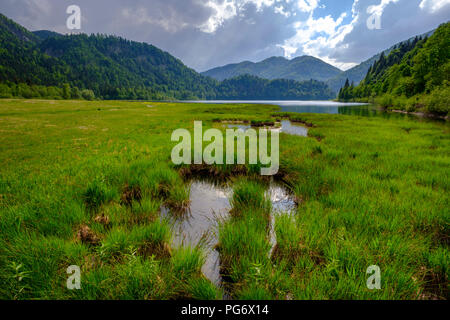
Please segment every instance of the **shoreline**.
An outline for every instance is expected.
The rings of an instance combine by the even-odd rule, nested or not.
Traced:
[[[448,121],[449,117],[447,116],[449,115],[445,116],[429,113],[421,112],[410,112],[402,110],[396,109],[392,109],[392,110],[381,108],[384,110],[388,112],[398,113],[410,115],[414,115],[418,117],[430,118],[443,120]]]

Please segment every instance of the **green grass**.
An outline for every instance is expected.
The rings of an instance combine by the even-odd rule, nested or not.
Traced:
[[[277,215],[275,218],[275,229],[276,239],[277,243],[272,254],[272,259],[277,261],[284,260],[290,263],[296,263],[300,255],[304,254],[302,246],[300,230],[297,225],[296,220],[292,215]]]
[[[272,269],[269,256],[271,247],[269,229],[270,231],[270,219],[271,205],[270,200],[266,198],[265,189],[263,185],[253,181],[246,181],[242,179],[235,182],[231,203],[233,207],[232,212],[232,217],[219,225],[219,243],[218,247],[221,255],[222,272],[229,278],[232,285],[230,290],[232,298],[241,299],[250,298],[253,294],[256,298],[262,292],[260,287],[255,288],[264,277],[261,276],[261,269],[268,270]]]
[[[271,208],[271,204],[269,200],[265,197],[265,188],[259,184],[255,182],[251,181],[246,181],[242,180],[235,183],[235,185],[232,200],[233,211],[237,214],[242,213],[242,211],[251,210],[256,212],[269,213]]]
[[[112,190],[107,187],[104,182],[100,181],[94,180],[88,187],[84,194],[83,193],[83,198],[87,208],[94,211],[98,209],[101,205],[117,198],[118,194],[117,190]]]
[[[280,134],[280,176],[299,201],[299,207],[292,216],[281,216],[275,219],[275,231],[278,244],[270,258],[270,204],[264,196],[267,182],[258,177],[259,167],[216,166],[214,176],[241,176],[233,181],[232,216],[219,227],[219,248],[231,295],[235,299],[419,299],[448,298],[449,256],[449,209],[450,140],[448,124],[408,119],[352,116],[277,113],[278,107],[251,105],[218,105],[155,103],[149,109],[146,102],[0,100],[0,284],[0,299],[220,299],[222,292],[200,274],[203,258],[201,250],[187,247],[170,248],[172,232],[169,224],[159,218],[159,207],[185,208],[189,202],[189,185],[170,162],[172,130],[180,128],[193,129],[193,120],[202,120],[205,128],[225,128],[218,121],[226,119],[256,121],[288,117],[295,121],[310,125],[308,138]],[[71,265],[80,265],[82,273],[82,290],[66,290],[66,268]],[[366,288],[366,268],[371,265],[381,266],[382,289],[371,291]],[[87,226],[101,239],[98,246],[86,244],[76,238],[80,226]]]
[[[140,254],[146,256],[156,255],[160,256],[164,256],[168,254],[164,249],[164,245],[170,242],[170,237],[171,237],[169,225],[163,221],[159,221],[143,226],[137,226],[131,229],[119,227],[115,228],[106,234],[101,246],[98,249],[98,253],[103,259],[108,260],[120,258],[122,254],[136,250]]]
[[[200,277],[192,277],[188,282],[189,293],[193,299],[200,300],[211,300],[222,299],[223,295],[220,289],[213,284],[208,280],[204,278]]]
[[[172,258],[173,267],[175,272],[180,275],[180,277],[188,279],[189,278],[196,274],[200,274],[202,265],[204,264],[204,256],[202,250],[198,248],[183,247],[176,250],[173,255]]]

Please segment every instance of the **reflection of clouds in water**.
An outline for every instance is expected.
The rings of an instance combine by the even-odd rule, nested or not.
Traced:
[[[281,127],[275,128],[269,128],[268,130],[273,132],[284,133],[292,135],[302,136],[307,137],[308,133],[308,129],[307,128],[300,125],[294,124],[290,121],[289,120],[285,120],[281,122]],[[249,125],[247,125],[230,124],[226,126],[231,129],[239,129],[245,131],[246,131],[252,127]],[[259,130],[257,129],[255,128],[255,130]]]
[[[231,191],[227,191],[217,190],[215,191],[215,195],[217,198],[228,199],[232,192]]]
[[[220,187],[208,182],[194,181],[191,185],[190,198],[191,202],[189,211],[183,216],[176,218],[165,208],[161,208],[162,215],[170,220],[172,224],[174,237],[172,245],[175,248],[182,246],[195,246],[201,243],[204,245],[204,251],[206,255],[205,263],[202,268],[203,275],[219,287],[222,281],[220,273],[220,257],[219,252],[214,248],[218,243],[218,223],[227,219],[231,208],[230,200],[233,194],[233,190],[228,187]],[[271,242],[276,243],[275,234],[273,228],[274,217],[278,214],[289,213],[293,212],[296,206],[291,196],[285,188],[276,184],[272,184],[267,191],[266,195],[272,203],[273,209],[271,229]]]
[[[290,121],[284,120],[286,121],[282,121],[281,133],[282,132],[288,134],[302,136],[307,137],[308,135],[308,130],[307,128],[300,125],[294,124]]]
[[[207,278],[219,287],[222,281],[220,273],[220,257],[218,252],[214,249],[218,242],[218,235],[217,228],[219,222],[227,218],[231,208],[229,200],[232,194],[232,189],[230,188],[216,186],[207,182],[195,181],[191,183],[190,199],[191,203],[188,211],[184,216],[177,218],[172,217],[168,210],[161,211],[166,214],[172,222],[174,237],[172,245],[176,248],[182,246],[196,246],[202,243],[206,256],[205,263],[202,267],[202,271],[206,278]]]
[[[295,209],[296,205],[294,200],[290,194],[288,193],[286,189],[280,186],[275,186],[270,187],[267,193],[267,195],[270,199],[272,203],[273,211],[276,213],[290,213]]]
[[[251,128],[251,126],[249,125],[240,125],[234,124],[230,124],[226,126],[230,129],[239,129],[245,131]]]
[[[269,252],[269,257],[271,256],[277,242],[275,228],[275,222],[276,216],[278,216],[286,214],[290,215],[294,213],[296,208],[296,204],[293,198],[285,188],[281,186],[275,184],[270,186],[269,190],[267,191],[267,195],[270,199],[272,204],[272,210],[270,230],[270,237],[271,249]]]
[[[186,220],[179,223],[177,237],[182,236],[186,238],[185,244],[197,245],[201,240],[206,246],[205,250],[206,256],[205,264],[202,267],[202,273],[211,281],[219,287],[222,281],[220,273],[220,255],[214,248],[218,243],[218,235],[217,228],[219,222],[227,218],[231,207],[229,200],[232,194],[232,188],[220,187],[206,182],[194,181],[191,185],[191,189],[190,198],[191,202],[190,211],[191,216]]]

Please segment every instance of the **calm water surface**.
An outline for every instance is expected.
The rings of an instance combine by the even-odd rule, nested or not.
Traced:
[[[265,104],[276,105],[280,107],[281,111],[286,112],[305,113],[328,114],[338,114],[368,117],[398,118],[401,119],[420,119],[416,115],[388,112],[381,110],[373,105],[361,103],[345,103],[329,101],[275,101],[253,100],[234,100],[230,101],[220,100],[213,100],[209,101],[188,101],[192,103],[219,104]]]
[[[222,279],[220,272],[220,257],[219,252],[215,249],[218,242],[218,229],[219,223],[229,218],[229,212],[231,209],[230,200],[233,194],[232,187],[225,185],[219,185],[206,181],[195,180],[191,182],[190,197],[190,206],[188,211],[185,215],[179,216],[172,215],[168,209],[164,207],[161,209],[162,217],[170,221],[173,229],[174,237],[172,245],[175,249],[181,246],[189,246],[194,247],[202,243],[206,254],[206,261],[201,270],[207,279],[221,287]],[[280,214],[292,212],[296,206],[294,200],[287,190],[281,185],[272,182],[266,192],[267,197],[271,200],[273,209],[272,216],[272,220],[271,237],[272,247],[276,245],[276,238],[273,226],[274,216]]]
[[[279,128],[269,129],[272,131],[277,131],[292,135],[294,135],[306,137],[308,136],[308,128],[305,127],[299,124],[293,123],[291,121],[287,120],[283,120],[281,123],[281,127]],[[251,128],[251,126],[249,125],[235,124],[229,124],[228,123],[227,128],[236,129],[240,129],[244,131],[245,131]]]

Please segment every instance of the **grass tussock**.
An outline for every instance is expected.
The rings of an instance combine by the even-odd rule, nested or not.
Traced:
[[[171,235],[170,227],[165,221],[157,221],[151,224],[143,226],[136,226],[130,231],[120,228],[116,228],[110,231],[102,242],[98,250],[99,253],[102,258],[107,261],[118,259],[120,259],[124,254],[135,251],[142,256],[148,256],[155,255],[161,258],[170,256],[170,249],[168,245]]]
[[[95,180],[90,183],[83,195],[83,198],[87,208],[94,211],[98,209],[102,205],[110,201],[114,200],[117,196],[117,191],[107,185],[104,181]]]
[[[219,242],[218,247],[221,258],[221,269],[223,276],[231,285],[230,292],[233,297],[239,297],[238,292],[250,283],[254,282],[256,276],[262,266],[269,266],[270,262],[269,253],[271,248],[269,232],[270,228],[270,222],[271,202],[266,197],[265,187],[257,182],[242,180],[235,182],[233,195],[231,201],[233,207],[231,219],[223,222],[219,225]]]
[[[241,180],[236,182],[233,190],[233,196],[231,202],[233,208],[232,212],[235,214],[243,213],[241,212],[248,210],[252,210],[261,212],[266,213],[270,213],[271,207],[270,200],[266,198],[265,192],[265,188],[261,185],[256,182],[250,181]]]
[[[200,275],[202,265],[204,264],[205,258],[201,248],[197,247],[195,248],[187,247],[183,247],[174,251],[172,257],[173,269],[181,278],[185,278],[187,279],[192,277],[195,275]]]

